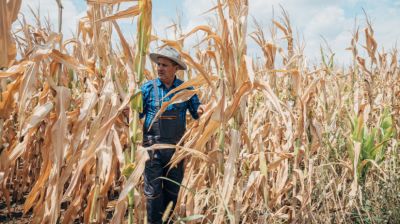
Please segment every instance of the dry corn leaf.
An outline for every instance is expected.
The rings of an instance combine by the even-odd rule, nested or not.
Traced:
[[[181,57],[186,60],[189,65],[194,68],[198,70],[200,73],[205,79],[210,87],[211,87],[213,95],[215,96],[216,92],[215,88],[210,79],[210,75],[208,75],[208,74],[201,65],[194,61],[191,56],[184,52],[181,52]]]
[[[13,164],[16,159],[26,150],[26,146],[28,142],[29,137],[27,137],[21,142],[19,142],[19,143],[9,147],[11,149],[7,150],[3,150],[1,154],[0,155],[0,160],[1,164],[0,166],[1,170],[5,170],[6,169],[4,168],[9,166],[9,164]]]
[[[35,84],[36,86],[37,78],[37,73],[39,69],[39,64],[37,63],[31,63],[28,67],[23,77],[22,86],[19,90],[19,102],[18,115],[20,119],[21,123],[19,129],[20,131],[22,127],[22,125],[25,121],[25,119],[29,103],[32,98],[35,94],[34,93],[36,89]]]
[[[48,181],[49,185],[46,192],[45,208],[44,221],[47,221],[53,223],[57,222],[58,217],[60,213],[61,206],[61,202],[63,191],[64,186],[61,186],[59,181],[60,179],[61,169],[64,164],[64,156],[69,145],[67,131],[67,121],[66,112],[70,104],[70,90],[65,87],[56,87],[57,98],[56,101],[56,113],[58,118],[52,128],[51,138],[52,142],[50,154],[50,158],[52,162],[52,166],[49,177]]]
[[[49,54],[49,56],[53,58],[54,60],[59,62],[72,69],[76,71],[78,70],[85,71],[92,74],[95,72],[93,71],[88,67],[79,63],[76,59],[68,55],[64,54],[57,50],[53,49],[52,49]]]
[[[97,129],[91,140],[89,145],[82,155],[78,163],[78,165],[74,175],[71,180],[71,182],[64,196],[65,197],[70,197],[75,187],[80,176],[80,174],[87,162],[94,157],[99,149],[98,147],[104,139],[109,133],[114,123],[118,116],[125,108],[128,104],[133,93],[131,91],[126,97],[117,110],[114,114],[110,115],[110,118],[98,129]]]
[[[114,153],[116,156],[120,165],[120,167],[125,167],[125,161],[124,157],[123,150],[118,134],[118,132],[114,129],[116,128],[112,128],[113,136],[113,140],[114,148],[113,146]]]
[[[231,139],[235,139],[238,141],[233,141],[229,150],[228,160],[225,165],[223,182],[222,189],[219,189],[221,196],[220,202],[218,206],[219,211],[216,216],[213,223],[221,223],[224,219],[225,210],[230,201],[234,186],[235,179],[237,170],[236,165],[237,158],[239,154],[240,148],[240,135],[239,131],[235,130],[231,130]]]
[[[13,107],[14,99],[14,94],[17,92],[22,80],[22,77],[18,77],[16,80],[7,85],[7,89],[1,93],[0,108],[0,118],[4,119],[8,119],[9,116],[11,112],[15,108]]]
[[[72,139],[72,144],[71,144],[74,150],[75,151],[81,142],[85,139],[86,135],[86,134],[85,130],[89,121],[90,117],[90,112],[92,111],[96,104],[98,100],[97,94],[92,92],[88,92],[83,94],[83,101],[81,105],[80,106],[80,110],[79,116],[72,129],[73,136]]]
[[[268,168],[271,167],[267,164],[267,160],[266,160],[264,148],[262,144],[262,140],[260,134],[257,139],[259,143],[258,145],[259,149],[259,167],[261,174],[263,174],[266,178],[269,170]]]
[[[117,22],[113,20],[112,23],[115,29],[116,30],[121,43],[125,57],[126,57],[130,64],[133,64],[133,59],[134,53],[133,55],[130,49],[131,49],[128,43],[123,35],[123,34]]]
[[[123,223],[124,218],[126,210],[128,206],[128,204],[126,200],[120,200],[122,201],[118,201],[116,206],[115,207],[115,211],[112,219],[110,223],[113,224],[118,224]]]
[[[245,59],[247,71],[248,77],[250,82],[254,84],[255,74],[253,67],[253,62],[251,58],[245,55]]]
[[[167,93],[164,97],[164,98],[170,96],[170,95],[175,93],[181,90],[186,89],[190,87],[198,87],[203,85],[207,83],[207,82],[203,76],[196,76],[196,77],[187,81],[183,83],[179,86],[173,89]],[[214,81],[218,79],[219,78],[215,76],[211,76],[210,79],[212,81]]]
[[[204,123],[204,129],[200,129],[203,131],[199,132],[200,137],[196,137],[195,142],[194,149],[198,150],[202,150],[202,149],[206,143],[210,138],[218,129],[223,121],[222,122],[223,115],[223,111],[221,111],[221,107],[224,105],[220,102],[217,106],[209,110],[209,118],[212,118],[210,119],[204,119],[207,120],[207,123]]]
[[[199,31],[203,31],[207,33],[209,35],[217,35],[211,30],[213,29],[209,26],[203,25],[199,26],[197,26],[190,31],[182,37],[180,38],[183,39],[184,39]]]
[[[98,20],[95,22],[104,22],[112,20],[115,20],[123,18],[133,17],[139,15],[141,11],[138,4],[134,6],[128,8],[128,9],[120,11],[110,16],[105,17]]]
[[[6,70],[7,71],[0,71],[0,79],[3,78],[14,78],[14,76],[19,75],[25,71],[27,66],[30,62],[28,61],[24,61],[19,64],[15,65],[14,65]]]
[[[20,9],[22,0],[2,0],[0,3],[0,49],[2,49],[0,53],[0,68],[4,67],[8,67],[11,61],[15,59],[16,53],[16,45],[15,40],[11,36],[11,32],[12,24],[17,18],[18,13]]]
[[[41,174],[39,178],[36,182],[33,188],[30,192],[24,204],[24,213],[26,213],[31,209],[35,202],[40,192],[48,178],[51,170],[51,163],[47,163],[45,167],[43,172],[41,172]]]
[[[124,187],[119,196],[118,202],[125,200],[126,197],[130,191],[132,189],[138,184],[139,180],[142,175],[144,171],[146,161],[150,158],[146,150],[140,150],[136,152],[137,163],[135,169],[128,179],[125,183]]]
[[[158,118],[158,117],[162,115],[162,113],[166,110],[169,105],[181,103],[189,100],[196,94],[200,91],[198,90],[182,90],[174,95],[169,101],[165,102],[162,103],[161,107],[154,117],[151,123],[150,122],[149,130],[150,130],[153,124]]]
[[[51,102],[47,102],[47,103],[43,105],[39,105],[34,108],[31,115],[27,119],[23,126],[22,130],[21,131],[21,136],[25,136],[29,130],[39,124],[49,113],[53,108],[53,103]]]
[[[242,97],[249,93],[251,90],[252,92],[252,86],[250,82],[245,82],[237,91],[234,95],[234,97],[233,101],[227,108],[224,114],[225,118],[228,120],[230,119],[237,110],[242,99]]]

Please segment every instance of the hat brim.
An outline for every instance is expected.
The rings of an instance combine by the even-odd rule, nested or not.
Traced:
[[[187,67],[185,63],[181,61],[176,59],[176,58],[169,57],[161,54],[154,53],[150,53],[150,55],[149,55],[151,60],[156,63],[158,62],[158,58],[163,57],[161,58],[166,58],[172,61],[173,61],[178,64],[179,70],[187,70]]]

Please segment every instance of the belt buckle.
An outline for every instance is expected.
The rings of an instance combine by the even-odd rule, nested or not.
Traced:
[[[160,139],[160,136],[158,135],[155,136],[151,135],[146,135],[148,136],[144,136],[143,140],[143,144],[145,144],[151,146],[151,145],[159,143]]]

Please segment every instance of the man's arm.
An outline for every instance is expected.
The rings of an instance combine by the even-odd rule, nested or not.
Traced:
[[[191,115],[194,119],[198,119],[204,112],[204,108],[202,107],[199,99],[197,95],[197,94],[193,96],[192,96],[190,100],[188,102],[188,108]]]

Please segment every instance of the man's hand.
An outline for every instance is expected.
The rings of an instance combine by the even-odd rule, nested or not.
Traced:
[[[197,128],[199,125],[199,120],[197,119],[198,120],[194,120],[192,128]]]
[[[204,105],[200,105],[198,108],[197,112],[199,116],[200,118],[201,116],[205,111],[205,106]]]

